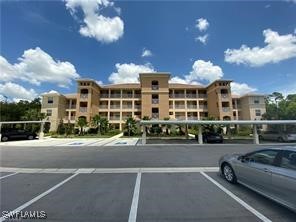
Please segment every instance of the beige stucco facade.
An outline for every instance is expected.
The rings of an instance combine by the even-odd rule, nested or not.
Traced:
[[[210,116],[222,120],[233,120],[235,119],[248,120],[260,119],[265,112],[265,108],[264,95],[246,95],[241,97],[233,96],[231,90],[230,80],[217,80],[207,86],[184,84],[170,83],[170,73],[139,73],[139,83],[133,83],[106,85],[98,85],[95,80],[87,79],[81,79],[77,80],[77,93],[63,95],[56,93],[43,94],[42,103],[42,112],[47,113],[51,122],[51,130],[55,131],[61,118],[65,122],[75,123],[78,117],[83,116],[90,122],[92,117],[97,114],[108,119],[110,124],[113,124],[117,129],[122,129],[126,119],[129,117],[139,120],[146,116],[153,119],[158,119],[162,120],[166,118],[181,120],[199,120]]]

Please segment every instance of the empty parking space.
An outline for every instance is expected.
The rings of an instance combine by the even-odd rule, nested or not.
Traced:
[[[33,204],[26,208],[27,211],[45,211],[47,215],[47,221],[128,221],[129,211],[132,199],[136,174],[80,174],[70,181]]]
[[[261,221],[243,207],[228,196],[208,181],[199,173],[175,173],[173,174],[143,174],[142,179],[141,194],[139,199],[138,220],[136,221]]]
[[[0,212],[6,211],[10,211],[15,209],[26,202],[30,200],[36,196],[50,188],[69,176],[70,175],[64,174],[17,174],[12,176],[11,176],[1,180],[0,183],[1,188],[0,191],[1,196],[0,207]]]

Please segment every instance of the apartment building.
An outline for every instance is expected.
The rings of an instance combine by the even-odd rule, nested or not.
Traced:
[[[97,114],[108,119],[110,123],[116,128],[121,130],[127,118],[132,117],[140,121],[145,115],[153,119],[158,119],[162,120],[167,117],[177,120],[200,120],[210,116],[222,120],[249,120],[260,119],[265,112],[265,108],[264,95],[246,95],[239,97],[231,94],[230,80],[216,80],[207,86],[186,84],[170,83],[170,73],[139,73],[139,83],[135,83],[104,85],[98,85],[93,79],[81,79],[77,80],[77,92],[72,94],[47,93],[42,95],[42,112],[46,113],[51,123],[51,131],[56,130],[59,122],[61,119],[65,122],[75,123],[78,117],[85,117],[89,123],[92,117]]]

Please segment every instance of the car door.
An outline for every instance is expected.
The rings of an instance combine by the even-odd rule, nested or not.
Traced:
[[[251,187],[260,191],[269,193],[271,192],[270,188],[272,180],[271,177],[271,172],[274,165],[275,161],[279,154],[279,150],[269,149],[265,149],[267,150],[262,150],[251,153],[247,155],[238,163],[236,175],[239,181]]]
[[[275,197],[285,204],[287,204],[295,210],[296,210],[296,151],[288,150],[284,150],[281,154],[281,156],[278,167],[272,170],[272,186]]]

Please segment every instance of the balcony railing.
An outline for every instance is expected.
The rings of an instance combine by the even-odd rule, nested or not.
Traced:
[[[88,94],[80,94],[80,98],[83,99],[87,99],[88,98]]]
[[[152,119],[158,119],[159,118],[159,114],[157,113],[152,113]]]
[[[86,112],[87,112],[87,107],[80,107],[79,111],[83,113]]]
[[[159,99],[152,99],[152,104],[158,104],[159,103]]]
[[[123,121],[124,120],[128,120],[126,119],[133,117],[131,116],[122,116]]]
[[[110,116],[110,120],[120,120],[120,116]]]
[[[134,98],[141,98],[141,94],[134,94]]]
[[[121,94],[110,94],[110,98],[121,98]]]
[[[224,99],[229,99],[229,94],[227,94],[223,93],[222,95],[221,93],[221,98]]]
[[[208,109],[207,105],[199,105],[199,109]]]
[[[169,105],[169,109],[173,109],[175,107],[173,105]]]
[[[75,116],[73,116],[69,117],[71,118],[67,117],[64,118],[64,122],[73,121],[75,120]]]
[[[134,109],[141,109],[141,105],[134,105]]]
[[[159,88],[159,86],[157,85],[152,85],[151,88],[153,90],[158,90]]]
[[[132,105],[123,105],[123,109],[132,109]]]
[[[222,107],[222,111],[225,112],[230,112],[230,107]]]
[[[198,98],[204,99],[207,98],[207,94],[198,94]]]
[[[198,117],[194,116],[192,117],[187,117],[188,120],[198,120]]]
[[[122,98],[133,98],[133,95],[131,94],[122,94]]]
[[[189,109],[197,109],[197,105],[192,105],[188,104],[187,107]]]
[[[68,108],[66,109],[76,109],[76,105],[69,105],[67,106]]]
[[[103,98],[109,98],[109,94],[100,94],[100,97]]]
[[[185,105],[175,105],[175,109],[185,109]]]
[[[186,98],[197,98],[197,95],[195,94],[186,94]]]
[[[110,105],[110,109],[120,109],[120,105]]]
[[[185,94],[169,94],[169,98],[185,98]]]
[[[176,116],[176,119],[179,120],[185,120],[187,118],[184,116]]]
[[[100,105],[99,108],[102,109],[108,109],[108,105]]]

